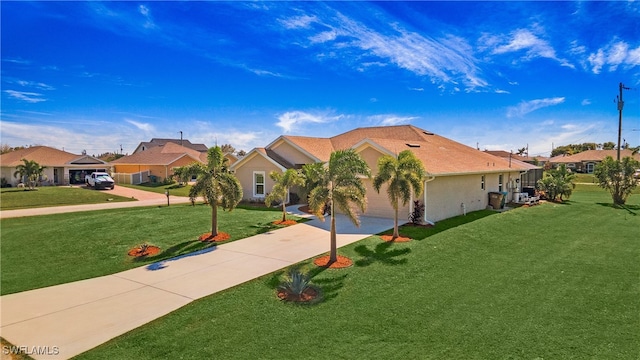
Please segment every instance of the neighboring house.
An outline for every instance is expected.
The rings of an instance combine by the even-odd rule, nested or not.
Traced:
[[[502,150],[484,150],[489,154],[503,158],[510,158],[534,165],[543,167],[549,159],[548,157],[540,156],[532,156],[534,157],[527,156],[523,156],[515,154]]]
[[[544,170],[542,166],[549,158],[541,158],[544,160],[539,161],[537,157],[532,158],[521,156],[502,150],[485,150],[486,153],[503,158],[511,163],[522,167],[528,170],[526,173],[521,174],[519,184],[520,189],[529,188],[535,188],[537,184],[538,180],[542,179]]]
[[[141,142],[138,146],[134,151],[134,154],[138,152],[147,150],[156,147],[163,146],[168,143],[173,143],[184,147],[190,149],[200,152],[207,152],[208,148],[205,144],[192,144],[189,140],[185,139],[168,139],[152,138],[152,140],[148,142]]]
[[[44,172],[47,179],[43,184],[53,185],[83,184],[85,175],[95,171],[101,171],[105,172],[111,169],[109,164],[101,160],[91,156],[74,154],[46,146],[33,146],[0,155],[0,159],[1,177],[6,179],[9,184],[15,186],[25,179],[15,179],[14,174],[18,165],[24,164],[23,159],[37,162],[40,165],[45,167]]]
[[[609,156],[616,160],[617,156],[617,150],[588,150],[572,155],[561,155],[551,158],[549,161],[554,167],[560,164],[565,164],[567,168],[580,173],[586,173],[590,174],[594,172],[595,166],[599,163],[604,160],[605,157]],[[636,154],[634,155],[632,151],[627,149],[620,150],[621,159],[625,157],[632,157],[640,162],[640,154]]]
[[[172,141],[168,141],[161,145],[155,145],[151,147],[145,147],[140,144],[135,152],[131,155],[125,156],[110,162],[114,169],[114,180],[118,183],[128,183],[137,184],[152,181],[161,181],[172,176],[174,168],[188,165],[194,162],[207,163],[207,154],[206,150],[203,152],[182,146]],[[230,160],[230,164],[238,160],[233,154],[224,154]]]
[[[301,168],[304,164],[328,161],[331,153],[336,150],[354,148],[370,166],[375,176],[378,158],[383,155],[395,155],[404,150],[411,150],[423,164],[428,174],[425,184],[425,191],[417,198],[425,204],[425,213],[424,220],[431,223],[470,211],[487,208],[489,198],[488,193],[494,191],[507,192],[510,200],[512,193],[518,191],[516,181],[527,169],[523,166],[483,152],[411,125],[360,128],[329,138],[319,138],[282,135],[264,148],[253,149],[247,155],[231,166],[243,187],[243,200],[262,200],[274,184],[268,175],[272,171],[284,171],[289,168]],[[368,207],[365,215],[388,218],[393,217],[393,212],[384,187],[378,195],[372,185],[372,180],[364,179],[367,190]],[[402,218],[407,218],[412,208],[412,202],[401,210]]]

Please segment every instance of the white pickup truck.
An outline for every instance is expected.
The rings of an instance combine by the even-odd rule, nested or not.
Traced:
[[[94,172],[85,176],[85,182],[88,187],[93,187],[94,189],[105,188],[109,188],[113,190],[115,186],[115,183],[108,173],[104,172]]]

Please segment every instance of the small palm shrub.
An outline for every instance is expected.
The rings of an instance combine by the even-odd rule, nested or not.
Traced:
[[[308,275],[304,274],[297,269],[291,269],[285,281],[278,286],[278,297],[282,300],[291,301],[299,303],[311,303],[319,300],[320,291],[314,286],[310,284],[310,278]]]

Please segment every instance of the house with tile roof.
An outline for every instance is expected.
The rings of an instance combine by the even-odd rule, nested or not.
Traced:
[[[616,160],[617,156],[617,150],[588,150],[572,155],[560,155],[552,158],[548,161],[554,166],[561,164],[565,164],[567,168],[580,173],[593,173],[595,166],[609,156]],[[634,154],[630,149],[622,149],[620,153],[620,158],[631,157],[639,161],[640,161],[640,154]]]
[[[207,151],[201,151],[179,145],[172,141],[168,141],[160,145],[157,144],[148,148],[139,145],[137,151],[130,155],[122,157],[109,163],[114,169],[113,179],[118,183],[130,183],[137,184],[152,181],[161,181],[172,176],[174,168],[188,165],[194,162],[207,163]],[[232,154],[225,154],[231,164],[238,159]]]
[[[377,171],[377,160],[383,155],[395,155],[404,150],[411,150],[423,164],[428,174],[425,180],[425,191],[418,198],[425,206],[425,221],[434,222],[468,212],[486,208],[488,204],[488,193],[494,191],[511,193],[519,191],[516,180],[529,169],[520,164],[510,163],[506,160],[411,125],[358,128],[329,138],[322,138],[282,135],[263,148],[255,148],[231,167],[243,186],[243,200],[262,200],[272,187],[273,183],[268,175],[272,171],[284,171],[289,168],[300,168],[305,164],[328,161],[333,151],[343,149],[355,149],[370,166],[374,176]],[[386,189],[382,189],[379,194],[374,190],[371,179],[365,179],[368,207],[364,215],[389,218],[393,217],[393,210],[387,198]],[[401,210],[407,217],[412,209],[412,202]]]
[[[85,175],[95,171],[101,171],[105,172],[110,170],[110,165],[106,162],[91,156],[74,154],[46,146],[32,146],[0,155],[0,165],[1,177],[14,187],[24,179],[17,179],[13,176],[18,165],[24,164],[23,159],[34,161],[45,167],[44,172],[47,179],[45,184],[52,185],[84,184],[85,179]]]
[[[515,154],[502,150],[485,150],[487,153],[504,158],[510,158],[518,160],[527,163],[537,166],[543,166],[549,159],[548,157],[540,156],[524,156]]]

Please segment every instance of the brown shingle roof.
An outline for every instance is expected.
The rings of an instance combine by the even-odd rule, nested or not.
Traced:
[[[137,165],[141,164],[148,165],[168,165],[180,158],[184,156],[189,156],[195,161],[199,161],[205,163],[207,162],[207,154],[170,142],[160,146],[156,146],[143,151],[137,152],[131,155],[122,157],[111,162],[114,165]]]
[[[141,142],[138,146],[134,152],[136,152],[144,146],[147,150],[159,146],[163,146],[168,143],[172,143],[178,145],[197,151],[202,152],[206,152],[208,149],[206,145],[202,144],[192,144],[189,140],[185,139],[179,140],[181,139],[169,139],[157,138],[153,138],[148,142]]]
[[[404,150],[411,150],[423,163],[427,171],[433,175],[453,174],[527,170],[524,166],[513,162],[510,168],[508,160],[500,158],[411,125],[401,125],[397,126],[387,126],[358,128],[330,138],[320,138],[289,136],[282,136],[322,161],[328,161],[331,153],[336,150],[347,149],[367,139],[390,152],[396,154]]]
[[[552,163],[573,163],[593,161],[602,161],[605,157],[609,156],[616,160],[617,156],[617,150],[588,150],[573,155],[567,156],[562,155],[554,157],[549,160]],[[621,149],[621,158],[628,157],[632,157],[640,162],[640,154],[633,155],[632,151],[627,149]]]
[[[46,146],[33,146],[0,155],[0,165],[4,167],[14,167],[21,164],[24,164],[22,160],[23,158],[28,160],[35,161],[42,166],[46,166],[50,167],[57,166],[63,166],[72,162],[86,157],[86,155],[80,155],[74,154]]]

